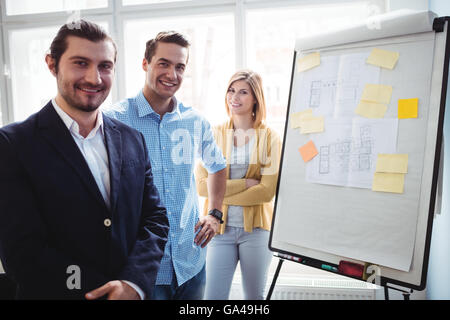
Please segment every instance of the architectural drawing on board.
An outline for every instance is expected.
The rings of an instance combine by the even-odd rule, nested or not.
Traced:
[[[338,56],[325,56],[321,58],[321,63],[318,67],[305,71],[300,74],[300,86],[297,97],[296,112],[310,108],[314,109],[316,115],[339,117],[344,116],[352,116],[362,94],[365,83],[379,83],[380,68],[365,63],[370,52],[365,53],[349,54]]]
[[[327,174],[329,173],[330,155],[329,151],[330,147],[328,146],[322,146],[320,147],[319,158],[319,174]]]
[[[318,80],[312,81],[309,94],[310,95],[309,106],[310,108],[315,109],[319,108],[323,104],[330,105],[334,102],[336,98],[337,80],[335,77],[334,79],[322,80]]]
[[[312,108],[316,108],[320,106],[320,101],[321,91],[322,81],[320,80],[316,80],[318,81],[313,81],[311,82],[310,101],[309,107]]]
[[[364,188],[371,188],[373,175],[375,168],[377,153],[393,153],[396,149],[397,125],[398,119],[376,119],[340,118],[338,119],[327,119],[326,128],[328,129],[323,133],[315,135],[313,139],[315,144],[319,151],[319,155],[309,162],[306,166],[306,179],[308,182]]]

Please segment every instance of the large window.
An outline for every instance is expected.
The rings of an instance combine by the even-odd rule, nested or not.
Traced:
[[[56,94],[56,86],[54,80],[50,77],[44,61],[45,54],[49,47],[52,39],[58,30],[57,26],[50,27],[12,30],[8,34],[9,40],[10,66],[12,90],[14,120],[23,120],[31,114],[39,110],[50,98]]]
[[[256,0],[89,0],[6,0],[1,3],[4,54],[5,80],[7,90],[2,100],[9,110],[3,118],[3,123],[22,120],[34,112],[55,95],[55,82],[45,65],[44,56],[59,25],[74,17],[80,17],[101,22],[107,28],[110,21],[115,23],[110,29],[119,46],[119,66],[116,73],[116,83],[110,96],[104,105],[108,105],[126,97],[134,95],[143,87],[144,73],[141,66],[146,42],[162,30],[176,30],[185,33],[191,40],[190,58],[183,85],[177,94],[179,100],[198,109],[214,124],[222,122],[226,116],[224,108],[225,87],[232,73],[241,68],[250,68],[262,75],[268,110],[267,121],[282,135],[287,107],[293,52],[296,38],[341,27],[346,24],[365,19],[371,15],[385,11],[385,0],[322,0],[314,2],[303,0],[282,0],[276,1]],[[23,25],[23,20],[30,21]]]
[[[15,15],[32,14],[53,12],[64,11],[70,11],[86,9],[103,8],[108,7],[108,0],[38,0],[40,1],[32,0],[5,0],[6,8],[6,15]]]
[[[33,113],[41,109],[50,99],[56,95],[56,81],[48,69],[44,59],[52,40],[55,36],[59,28],[59,24],[54,26],[29,28],[21,29],[13,29],[8,32],[9,45],[10,77],[12,91],[13,111],[14,121],[20,121],[25,119]],[[102,27],[108,30],[108,24],[97,21]],[[104,104],[110,104],[112,100],[110,95]]]
[[[268,108],[269,120],[280,132],[284,125],[289,92],[290,78],[292,67],[293,53],[296,39],[301,37],[312,36],[319,33],[335,30],[366,19],[375,5],[365,1],[354,1],[327,5],[323,4],[276,8],[271,10],[263,9],[251,9],[247,11],[246,24],[247,38],[246,45],[247,50],[246,55],[247,66],[259,72],[263,77]]]
[[[235,65],[234,32],[234,19],[230,13],[220,14],[201,15],[148,19],[132,19],[124,21],[124,34],[133,34],[133,37],[125,37],[124,46],[125,50],[126,96],[132,96],[142,89],[144,82],[144,73],[142,66],[146,42],[155,37],[158,32],[165,30],[176,30],[185,34],[189,39],[191,44],[188,63],[184,78],[182,87],[177,94],[177,98],[185,104],[190,105],[203,111],[204,115],[213,122],[224,118],[226,114],[223,103],[227,81]]]
[[[189,0],[122,0],[123,4],[123,5],[127,6],[128,5],[133,5],[148,4],[163,3],[167,3],[181,1],[191,1]]]

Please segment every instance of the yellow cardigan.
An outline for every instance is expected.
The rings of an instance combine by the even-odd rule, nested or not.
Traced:
[[[264,125],[260,125],[255,131],[256,140],[252,152],[247,172],[244,179],[229,179],[229,172],[230,166],[229,161],[231,153],[231,148],[233,144],[233,123],[229,121],[213,129],[216,142],[221,149],[227,161],[226,174],[227,179],[225,195],[222,208],[223,214],[223,220],[227,222],[227,213],[229,205],[243,206],[244,230],[247,232],[252,232],[254,228],[261,228],[270,231],[273,212],[273,199],[275,195],[278,178],[278,174],[281,149],[281,144],[279,136],[272,130]],[[200,163],[195,169],[197,191],[200,196],[208,197],[207,184],[208,172]],[[260,180],[259,184],[247,189],[245,180],[249,178]],[[226,222],[224,222],[219,229],[220,234],[224,234]],[[208,199],[206,199],[203,214],[206,215],[208,208]]]

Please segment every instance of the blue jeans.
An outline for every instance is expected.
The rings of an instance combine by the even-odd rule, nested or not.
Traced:
[[[153,298],[155,300],[202,300],[204,295],[206,279],[205,265],[200,272],[192,278],[184,283],[178,287],[175,273],[173,274],[172,281],[171,285],[156,285],[155,288]]]

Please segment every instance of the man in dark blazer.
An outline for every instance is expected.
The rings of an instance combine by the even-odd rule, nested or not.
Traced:
[[[168,234],[169,227],[166,213],[153,182],[150,164],[143,136],[137,131],[101,114],[98,108],[108,95],[112,84],[117,51],[113,41],[98,25],[85,21],[62,26],[53,42],[45,61],[56,79],[58,88],[57,96],[38,112],[22,122],[0,128],[0,257],[7,275],[16,282],[18,299],[139,299],[151,297]]]

